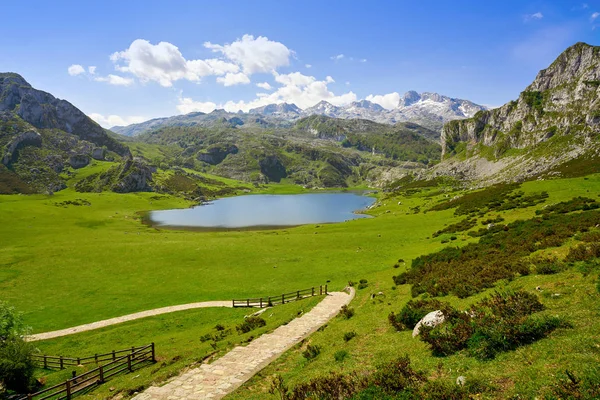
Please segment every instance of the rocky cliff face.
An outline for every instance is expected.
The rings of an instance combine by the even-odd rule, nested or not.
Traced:
[[[18,74],[10,73],[0,73],[0,112],[12,112],[28,123],[39,129],[58,129],[100,146],[104,146],[122,156],[131,156],[128,148],[107,135],[104,129],[67,101],[58,99],[48,93],[35,89]]]
[[[555,136],[574,136],[589,140],[600,133],[600,47],[578,42],[561,54],[547,69],[540,71],[534,81],[520,95],[518,99],[496,109],[478,112],[473,118],[450,122],[444,125],[441,137],[443,152],[442,157],[454,154],[465,149],[477,151],[482,145],[492,149],[495,157],[501,157],[508,149],[521,149],[535,146]]]

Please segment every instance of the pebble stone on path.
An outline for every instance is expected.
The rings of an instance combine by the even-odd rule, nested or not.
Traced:
[[[153,386],[132,398],[136,400],[181,400],[220,399],[236,389],[258,372],[286,351],[314,332],[337,314],[342,306],[349,304],[354,296],[354,289],[350,288],[350,294],[343,292],[331,292],[319,303],[307,313],[285,325],[279,327],[271,333],[265,334],[254,340],[246,346],[238,346],[211,364],[204,364],[173,378],[162,386]]]

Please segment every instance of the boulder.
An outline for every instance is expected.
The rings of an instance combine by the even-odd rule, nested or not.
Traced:
[[[415,337],[419,335],[421,326],[427,326],[434,327],[444,322],[445,318],[443,313],[440,309],[435,311],[431,312],[426,315],[418,322],[413,330],[412,336]]]
[[[69,163],[72,168],[77,169],[82,168],[90,164],[90,156],[85,154],[75,154],[77,155],[72,155],[69,159]]]
[[[104,148],[94,148],[92,152],[92,158],[93,158],[97,160],[103,160],[105,159],[106,151]]]

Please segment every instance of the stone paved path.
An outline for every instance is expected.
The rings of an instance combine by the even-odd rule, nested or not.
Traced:
[[[348,304],[354,296],[354,289],[351,288],[350,294],[342,292],[333,292],[307,313],[285,325],[281,326],[271,333],[262,335],[246,346],[240,346],[236,347],[222,357],[209,364],[203,364],[199,367],[188,371],[172,379],[160,387],[152,386],[142,393],[135,396],[132,400],[185,400],[220,399],[233,391],[290,348],[314,332],[337,314],[342,306]]]
[[[173,312],[199,308],[218,307],[232,307],[232,301],[209,301],[171,306],[144,311],[136,313],[99,321],[70,328],[54,331],[29,335],[27,338],[28,341],[35,341],[49,339],[69,335],[100,328],[125,322],[142,318],[164,314]]]

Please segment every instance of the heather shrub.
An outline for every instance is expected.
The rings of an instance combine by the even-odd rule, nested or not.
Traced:
[[[437,310],[448,310],[451,308],[449,303],[440,301],[435,299],[427,299],[423,300],[410,300],[402,309],[399,314],[395,314],[392,312],[388,317],[389,322],[396,330],[400,331],[414,328],[418,322],[421,319],[430,312]]]
[[[249,332],[255,329],[266,325],[266,321],[262,318],[258,316],[249,316],[251,317],[246,318],[243,323],[237,326],[236,325],[236,330],[241,334]]]

